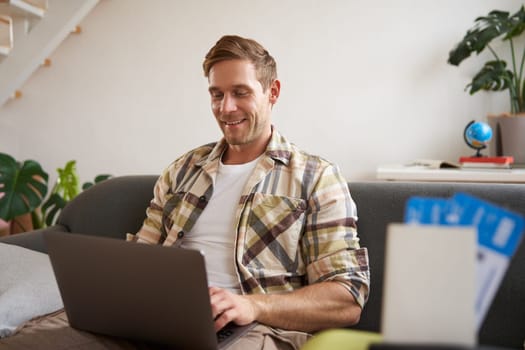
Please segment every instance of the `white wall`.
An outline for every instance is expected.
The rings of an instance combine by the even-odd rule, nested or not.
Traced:
[[[53,178],[55,169],[76,158],[81,179],[85,181],[100,173],[125,174],[156,174],[186,150],[221,137],[210,111],[206,81],[201,70],[203,56],[221,35],[234,33],[254,38],[266,46],[277,61],[282,87],[281,97],[274,111],[274,122],[284,134],[302,148],[338,163],[349,180],[374,179],[376,167],[381,164],[424,158],[455,160],[461,155],[473,153],[462,141],[462,130],[470,119],[484,120],[487,114],[508,110],[506,94],[481,94],[471,97],[463,89],[484,61],[477,57],[467,61],[459,68],[446,64],[448,53],[473,23],[473,19],[494,9],[517,10],[521,2],[512,0],[374,0],[278,0],[256,1],[234,0],[211,1],[199,0],[102,0],[82,23],[83,34],[71,36],[52,54],[52,67],[39,69],[22,88],[24,97],[0,107],[0,151],[10,153],[19,160],[37,159]]]

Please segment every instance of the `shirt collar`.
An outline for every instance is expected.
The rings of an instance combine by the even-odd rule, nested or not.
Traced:
[[[293,145],[282,135],[277,131],[272,124],[272,135],[266,149],[265,154],[269,157],[284,164],[288,166],[293,149]],[[226,149],[227,145],[226,141],[223,137],[219,142],[217,142],[208,156],[204,158],[199,162],[195,165],[202,166],[209,162],[218,161]]]

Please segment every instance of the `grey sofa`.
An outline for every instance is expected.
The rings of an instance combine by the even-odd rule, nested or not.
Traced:
[[[405,202],[412,195],[440,197],[448,197],[457,192],[466,192],[508,208],[525,215],[525,184],[438,183],[364,182],[350,182],[349,187],[358,208],[359,219],[358,227],[362,245],[368,247],[370,260],[372,284],[370,297],[356,329],[380,332],[380,326],[383,276],[383,260],[385,248],[385,228],[389,222],[402,222]],[[61,231],[104,236],[123,239],[126,232],[137,232],[145,216],[145,210],[152,196],[152,189],[157,176],[144,175],[117,177],[103,182],[83,192],[66,206],[59,217],[57,225],[46,229],[2,238],[0,242],[15,244],[43,252],[47,251],[41,234],[45,231]],[[519,248],[511,263],[506,275],[485,319],[478,338],[478,344],[523,349],[525,337],[525,242]]]

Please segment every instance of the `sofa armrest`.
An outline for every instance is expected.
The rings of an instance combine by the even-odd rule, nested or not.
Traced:
[[[47,249],[43,237],[44,233],[49,232],[67,232],[66,226],[58,225],[47,227],[47,228],[21,233],[5,236],[0,238],[0,243],[12,244],[26,248],[44,253],[47,253]]]
[[[12,244],[42,252],[47,252],[43,237],[44,232],[68,232],[108,237],[121,239],[125,239],[127,233],[134,233],[139,230],[145,217],[147,208],[153,195],[153,188],[158,176],[154,175],[133,175],[111,178],[95,185],[79,194],[64,207],[55,226],[24,233],[1,237],[0,243]]]

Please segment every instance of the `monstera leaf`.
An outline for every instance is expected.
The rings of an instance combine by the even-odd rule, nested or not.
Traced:
[[[47,193],[48,185],[48,174],[41,168],[40,164],[32,160],[27,160],[22,163],[17,162],[14,158],[4,153],[0,153],[0,218],[6,221],[11,220],[16,217],[33,211],[41,204]]]
[[[40,224],[43,226],[52,226],[56,221],[60,212],[65,206],[69,202],[57,193],[52,193],[48,199],[43,203],[42,208],[42,217],[43,223]]]
[[[524,29],[524,8],[522,7],[518,12],[509,17],[509,12],[495,10],[490,12],[487,16],[478,17],[475,21],[474,27],[468,30],[465,36],[449,54],[449,58],[448,63],[455,65],[459,65],[463,60],[467,58],[473,53],[480,53],[496,38],[503,35],[503,40],[507,40],[520,35]]]
[[[502,61],[488,61],[485,65],[475,76],[472,81],[466,88],[470,88],[470,93],[471,95],[480,90],[493,91],[499,91],[508,89],[513,79],[513,74],[510,70],[506,69],[506,62]]]

